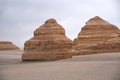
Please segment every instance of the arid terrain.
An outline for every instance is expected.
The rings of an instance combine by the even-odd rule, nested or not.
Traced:
[[[21,59],[21,55],[23,52],[24,51],[15,50],[13,51],[0,51],[0,80],[120,80],[120,60],[120,53],[106,53],[87,55],[73,56],[73,58],[63,60],[53,61],[36,61],[22,62]]]

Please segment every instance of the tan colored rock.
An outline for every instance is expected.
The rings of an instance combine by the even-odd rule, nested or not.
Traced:
[[[88,49],[91,49],[89,50],[96,52],[94,53],[99,53],[112,52],[120,52],[120,37],[116,37],[118,38],[114,38],[100,44],[98,44],[94,46],[89,47]]]
[[[115,52],[120,52],[120,37],[116,37],[118,38],[114,38],[102,43],[91,46],[78,51],[80,55],[81,54],[83,55],[87,54],[91,54],[102,53]]]
[[[95,46],[99,44],[103,44],[102,43],[114,38],[119,37],[119,30],[115,25],[111,24],[108,22],[97,16],[93,17],[95,18],[92,18],[86,22],[86,24],[82,29],[80,33],[79,33],[77,38],[74,40],[74,44],[73,48],[75,49],[75,55],[84,54],[89,54],[89,50],[87,49],[86,51],[86,48],[90,48],[91,46]]]
[[[0,50],[19,50],[21,48],[19,48],[11,42],[9,41],[0,41]]]
[[[22,59],[23,61],[30,60],[56,60],[70,58],[72,57],[72,53],[71,51],[72,45],[72,41],[65,36],[65,31],[62,26],[57,23],[55,19],[50,19],[48,20],[41,26],[34,31],[34,37],[25,42],[24,47],[24,53],[22,55]]]

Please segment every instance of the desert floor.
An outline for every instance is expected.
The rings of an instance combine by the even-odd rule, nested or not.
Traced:
[[[21,59],[21,54],[24,52],[20,51],[0,51],[0,80],[120,80],[120,53],[104,53],[98,54],[86,55],[74,56],[73,58],[64,60],[54,61],[45,61],[39,62],[41,61],[26,62],[22,62]]]

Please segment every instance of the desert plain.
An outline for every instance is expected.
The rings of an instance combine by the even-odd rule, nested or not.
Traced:
[[[21,54],[24,52],[21,50],[10,50],[6,51],[0,51],[0,80],[120,80],[120,52],[114,53],[107,53],[95,54],[87,55],[73,56],[72,58],[55,61],[28,61],[22,62],[21,59]]]

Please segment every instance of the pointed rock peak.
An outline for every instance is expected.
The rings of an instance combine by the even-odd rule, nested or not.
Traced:
[[[91,19],[99,19],[103,20],[101,17],[97,16],[96,16]]]
[[[49,24],[53,23],[57,23],[57,21],[55,19],[51,18],[46,21],[44,22],[47,23],[51,23]]]
[[[100,25],[111,24],[100,17],[98,16],[96,16],[90,19],[86,22],[86,25]]]

